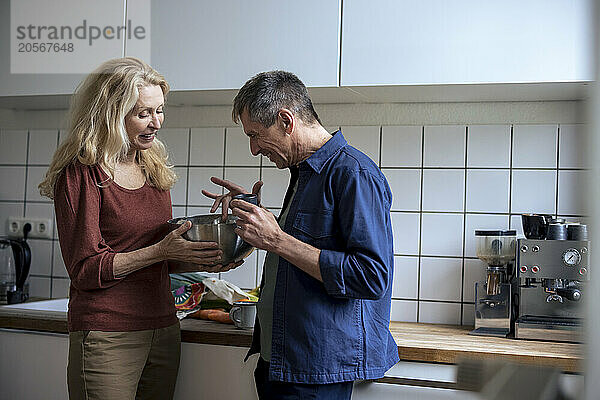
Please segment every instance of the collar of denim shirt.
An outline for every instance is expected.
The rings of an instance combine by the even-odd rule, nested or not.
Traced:
[[[332,138],[328,140],[325,144],[308,158],[300,164],[301,167],[304,162],[318,174],[319,174],[325,165],[339,150],[347,145],[347,142],[343,136],[341,130],[338,130],[332,134]]]

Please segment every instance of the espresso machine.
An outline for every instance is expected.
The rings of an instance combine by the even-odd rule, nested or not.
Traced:
[[[512,296],[516,291],[516,281],[514,277],[514,267],[516,244],[516,230],[476,230],[475,235],[477,239],[477,257],[486,263],[486,280],[481,282],[475,282],[475,329],[469,334],[484,336],[506,337],[511,331],[513,316]]]
[[[516,264],[519,295],[518,314],[515,324],[515,338],[576,342],[582,341],[582,325],[585,297],[585,287],[590,278],[590,259],[589,255],[590,243],[587,239],[587,226],[576,223],[568,223],[559,219],[551,219],[545,223],[534,220],[534,215],[523,215],[523,226],[526,239],[519,239]]]

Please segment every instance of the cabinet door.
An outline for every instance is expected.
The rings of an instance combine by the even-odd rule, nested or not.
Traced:
[[[509,0],[499,1],[461,0],[443,0],[399,1],[393,0],[347,0],[343,4],[341,86],[487,83],[556,82],[592,80],[591,50],[592,24],[589,0]]]
[[[17,27],[11,24],[11,0],[0,0],[0,96],[46,95],[65,94],[72,94],[77,86],[87,74],[81,73],[11,73],[11,36],[17,35]],[[113,26],[115,21],[122,22],[124,13],[124,0],[111,0],[102,2],[89,2],[79,5],[76,12],[67,13],[64,19],[58,17],[62,10],[55,10],[57,17],[47,15],[35,7],[36,2],[31,2],[31,20],[27,19],[28,23],[38,27],[55,26],[55,27],[68,26],[74,30],[85,21],[87,26],[93,25],[103,27],[109,24]],[[103,56],[97,60],[97,65],[90,66],[89,72],[106,59],[122,57],[124,40],[115,39],[109,42],[97,40],[94,45],[97,49],[96,53]],[[31,53],[27,55],[33,62],[41,63],[44,57],[69,58],[77,60],[78,55],[76,51],[72,52],[61,51],[54,53],[48,52],[44,55]],[[29,43],[48,43],[81,45],[80,41],[71,40],[67,39],[37,40],[33,39],[22,41]],[[47,2],[38,1],[39,5],[49,7]],[[73,16],[81,16],[81,20]],[[86,30],[86,35],[91,34]],[[34,37],[38,35],[34,32]]]
[[[308,86],[328,87],[338,85],[340,7],[340,0],[318,0],[286,1],[264,0],[260,1],[242,0],[180,0],[176,2],[152,0],[150,9],[151,15],[151,55],[150,64],[165,76],[174,90],[226,89],[239,89],[247,79],[259,72],[278,69],[287,70],[294,73]],[[137,14],[148,12],[146,0],[127,0],[127,18],[135,19]],[[137,56],[142,53],[130,45],[128,40],[126,47],[126,55]]]

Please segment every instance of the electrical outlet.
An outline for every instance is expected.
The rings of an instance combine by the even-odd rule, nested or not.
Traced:
[[[28,234],[28,238],[37,238],[52,239],[52,219],[44,218],[14,217],[9,217],[7,221],[7,233],[9,237],[16,238],[23,238],[23,229],[28,222],[31,226],[31,230]]]

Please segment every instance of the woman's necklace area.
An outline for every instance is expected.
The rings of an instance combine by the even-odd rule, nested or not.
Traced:
[[[143,187],[146,181],[146,177],[143,172],[141,168],[137,163],[133,162],[127,163],[120,162],[115,165],[114,175],[114,179],[115,183],[124,188],[134,190]]]

